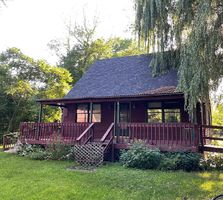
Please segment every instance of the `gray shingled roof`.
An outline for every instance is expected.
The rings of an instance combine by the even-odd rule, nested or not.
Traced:
[[[154,91],[162,91],[162,93],[174,93],[177,85],[177,74],[175,70],[173,70],[161,76],[155,77],[152,76],[151,68],[149,66],[151,59],[151,55],[142,55],[138,56],[132,56],[100,60],[94,63],[79,81],[75,85],[70,91],[64,98],[67,99],[95,98],[109,97],[128,96],[133,96],[145,94],[154,94]]]

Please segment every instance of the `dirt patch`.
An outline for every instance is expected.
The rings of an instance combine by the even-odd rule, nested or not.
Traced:
[[[93,167],[85,166],[87,167],[83,166],[70,166],[72,167],[68,167],[67,170],[70,171],[74,171],[88,173],[96,172],[96,168],[94,167]]]

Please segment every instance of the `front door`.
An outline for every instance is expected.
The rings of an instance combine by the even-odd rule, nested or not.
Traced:
[[[130,122],[130,104],[128,103],[120,103],[120,107],[119,118],[119,122],[123,123],[127,123]]]
[[[120,103],[119,120],[120,124],[118,132],[118,136],[120,137],[120,135],[122,140],[127,136],[129,135],[129,129],[127,123],[131,121],[130,118],[130,104],[128,103]]]

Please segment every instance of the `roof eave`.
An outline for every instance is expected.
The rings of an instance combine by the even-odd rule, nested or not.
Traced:
[[[149,98],[172,97],[184,98],[184,94],[180,92],[175,92],[177,93],[165,94],[150,94],[132,95],[115,96],[99,97],[92,97],[74,98],[66,98],[48,99],[37,99],[36,102],[38,102],[42,104],[55,106],[59,106],[63,107],[64,105],[64,104],[72,102],[82,102],[87,101],[85,102],[96,101],[108,100],[111,101],[116,101],[125,99],[140,100],[145,98]]]

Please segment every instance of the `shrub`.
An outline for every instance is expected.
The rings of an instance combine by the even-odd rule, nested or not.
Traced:
[[[198,153],[186,152],[184,153],[180,153],[178,154],[177,169],[181,169],[189,172],[190,171],[196,171],[200,169],[200,163],[201,157]]]
[[[17,155],[28,157],[32,159],[39,160],[66,160],[70,159],[70,147],[62,144],[55,144],[51,146],[48,146],[46,149],[39,145],[24,144],[21,149],[17,152],[19,154]]]
[[[178,170],[191,171],[195,171],[200,169],[200,167],[201,155],[197,153],[187,152],[176,152],[172,153],[165,153],[165,155],[163,158],[159,167],[162,170]]]
[[[49,158],[51,156],[45,151],[39,151],[37,152],[32,152],[27,156],[30,158],[36,160],[45,160]]]
[[[151,169],[170,170],[174,170],[195,171],[200,169],[200,167],[201,155],[197,153],[187,152],[162,153],[157,149],[153,150],[148,147],[145,143],[137,143],[133,144],[131,148],[127,151],[123,151],[121,152],[120,161],[123,166],[128,167],[142,169]]]
[[[159,169],[162,170],[177,170],[177,158],[175,157],[176,158],[172,157],[174,158],[165,157],[165,155],[161,162],[159,166]]]
[[[26,156],[28,157],[31,153],[36,152],[44,151],[44,148],[39,145],[37,145],[25,144],[21,146],[21,149],[16,153],[21,156]]]
[[[48,160],[49,159],[56,160],[68,160],[72,159],[71,156],[71,147],[69,146],[64,145],[59,143],[56,144],[48,146],[46,151],[48,152],[49,156]]]
[[[208,154],[206,158],[202,160],[200,164],[201,164],[201,167],[205,170],[214,170],[212,169],[219,170],[223,170],[223,155],[221,154]]]
[[[153,150],[148,148],[144,143],[140,142],[141,143],[137,143],[133,144],[131,148],[127,151],[122,151],[120,158],[120,162],[121,162],[123,166],[134,168],[145,169],[155,169],[159,166],[161,159],[162,156],[159,150],[157,149]]]

